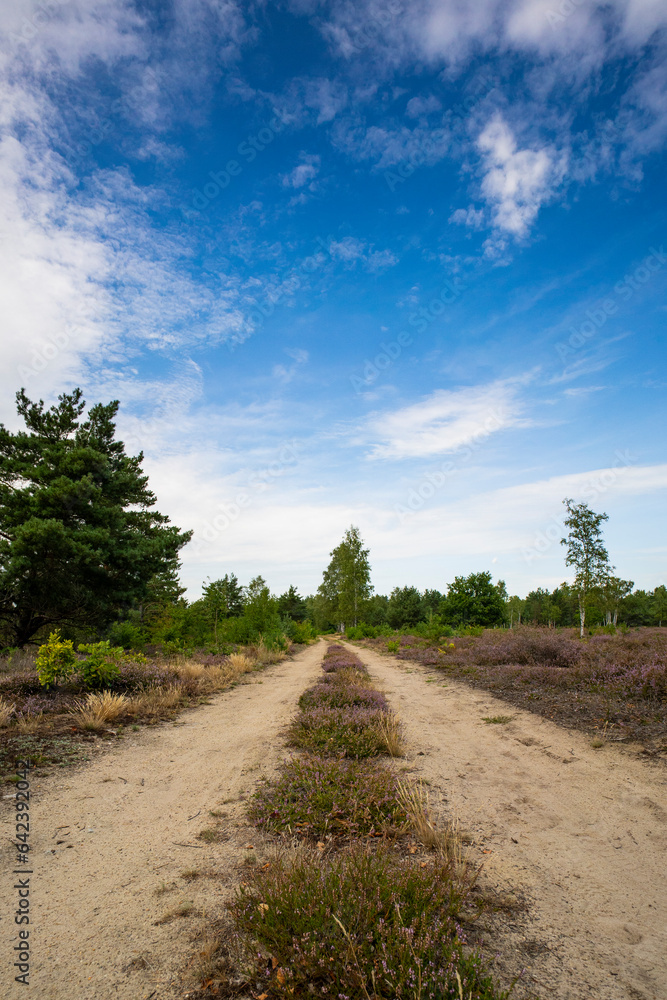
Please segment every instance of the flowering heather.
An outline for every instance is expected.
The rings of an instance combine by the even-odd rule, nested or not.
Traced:
[[[423,867],[405,861],[388,849],[371,852],[358,845],[350,851],[326,860],[303,852],[291,861],[278,859],[264,870],[250,873],[231,907],[239,931],[261,945],[260,968],[272,970],[274,956],[283,976],[274,976],[257,984],[275,996],[315,995],[356,1000],[371,997],[390,997],[396,1000],[442,1000],[460,997],[457,971],[465,1000],[506,1000],[507,993],[496,988],[476,953],[471,953],[455,917],[465,895],[465,888],[456,883],[450,864],[440,858]]]
[[[302,694],[299,701],[300,708],[304,710],[312,708],[327,706],[333,708],[364,707],[384,712],[389,712],[389,706],[383,694],[376,690],[362,687],[357,684],[324,684],[320,683]]]
[[[386,752],[386,741],[382,735],[379,725],[384,715],[381,710],[362,706],[339,708],[321,706],[307,709],[299,714],[290,727],[289,738],[290,745],[325,754],[338,755],[357,758],[370,757]]]
[[[151,688],[174,686],[181,683],[178,673],[170,668],[149,662],[145,664],[127,663],[121,665],[119,677],[109,686],[112,690],[120,692],[135,692],[145,691]]]
[[[405,825],[407,818],[405,808],[398,800],[397,780],[393,772],[373,761],[342,760],[313,755],[293,759],[285,762],[279,776],[274,780],[261,783],[249,807],[249,817],[258,827],[280,833],[296,833],[308,837],[321,838],[329,834],[362,836],[395,831]]]

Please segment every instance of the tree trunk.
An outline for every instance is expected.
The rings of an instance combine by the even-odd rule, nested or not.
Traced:
[[[580,594],[579,599],[580,628],[580,636],[582,639],[584,635],[585,613],[585,595]]]

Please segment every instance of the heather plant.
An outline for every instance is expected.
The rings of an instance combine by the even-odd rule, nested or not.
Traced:
[[[289,833],[312,838],[323,838],[328,835],[365,836],[376,834],[394,834],[405,827],[407,817],[405,809],[399,802],[397,780],[392,772],[374,761],[344,760],[311,754],[303,757],[296,757],[286,762],[277,778],[260,784],[249,807],[249,817],[260,828],[279,833]]]
[[[389,706],[383,694],[379,691],[348,682],[349,683],[325,684],[321,683],[312,687],[302,694],[299,700],[299,707],[303,710],[326,707],[335,708],[363,707],[382,712],[389,712]]]
[[[324,754],[357,758],[372,757],[386,752],[386,744],[379,725],[384,713],[380,710],[363,706],[358,706],[336,709],[324,706],[311,708],[300,713],[290,726],[289,735],[289,742],[291,746]]]
[[[346,853],[325,859],[303,850],[290,860],[278,858],[263,870],[250,872],[231,906],[238,932],[248,940],[248,961],[257,961],[257,944],[261,950],[258,965],[266,979],[258,984],[275,996],[333,995],[351,1000],[390,997],[400,1000],[437,1000],[462,996],[467,1000],[504,1000],[508,993],[498,990],[484,969],[479,955],[469,949],[455,917],[464,904],[467,890],[448,861],[438,855],[422,867],[406,861],[389,849],[368,850],[358,844]]]

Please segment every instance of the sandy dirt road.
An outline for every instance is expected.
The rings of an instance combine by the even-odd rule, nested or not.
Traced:
[[[251,833],[243,823],[241,795],[250,790],[260,775],[270,773],[284,753],[280,731],[295,709],[298,697],[317,675],[325,645],[321,641],[289,660],[250,676],[249,682],[212,698],[212,704],[185,711],[175,723],[128,734],[122,743],[76,771],[34,780],[32,787],[31,830],[31,971],[29,987],[12,980],[13,913],[16,908],[13,839],[14,814],[7,800],[2,802],[2,884],[0,892],[0,996],[7,999],[40,997],[56,1000],[158,1000],[178,995],[179,974],[193,953],[192,930],[203,911],[215,914],[238,881],[238,862]],[[208,811],[222,808],[229,831],[227,843],[204,844],[196,834],[213,823]],[[166,912],[192,900],[197,905],[193,915],[160,925],[155,924]],[[189,883],[180,874],[190,868],[213,870],[218,877]]]
[[[667,1000],[667,768],[635,760],[618,748],[591,749],[590,740],[456,681],[448,681],[445,675],[356,648],[406,726],[413,776],[427,779],[433,803],[446,798],[445,810],[459,815],[462,825],[476,837],[472,856],[485,862],[485,879],[501,891],[515,886],[528,900],[529,911],[512,919],[504,934],[491,940],[502,945],[502,970],[525,970],[525,986],[516,994],[570,1000]],[[510,724],[485,724],[482,718],[511,714]]]

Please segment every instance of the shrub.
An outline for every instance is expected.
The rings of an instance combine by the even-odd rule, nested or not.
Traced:
[[[263,949],[258,964],[267,980],[259,984],[276,996],[327,995],[350,998],[391,997],[397,1000],[435,1000],[463,996],[468,1000],[500,1000],[508,995],[496,989],[477,953],[470,953],[455,918],[466,891],[454,878],[452,865],[441,857],[424,866],[405,861],[388,849],[371,851],[358,846],[347,853],[327,860],[302,850],[293,861],[279,858],[264,870],[250,872],[231,907],[240,934],[247,935],[248,955],[257,960],[255,941]]]
[[[396,640],[391,640],[387,642],[387,651],[391,653],[397,653],[399,650],[399,642]]]
[[[40,684],[47,687],[69,678],[73,673],[77,660],[72,641],[61,639],[59,629],[51,633],[47,642],[40,646],[35,662]]]
[[[384,714],[381,710],[362,706],[344,708],[314,707],[301,712],[291,725],[289,732],[289,743],[294,746],[328,755],[337,755],[356,758],[372,757],[387,752],[386,742],[379,726]]]
[[[90,687],[108,686],[119,678],[121,665],[124,661],[129,660],[142,664],[146,662],[146,657],[139,653],[129,654],[121,647],[112,647],[108,639],[97,643],[79,644],[78,651],[89,655],[79,663],[79,672],[83,682]]]
[[[279,833],[298,833],[302,836],[320,838],[330,834],[354,836],[367,836],[377,833],[395,832],[406,824],[407,817],[405,809],[399,801],[396,778],[391,771],[375,762],[334,759],[310,754],[304,758],[295,758],[285,763],[279,776],[272,781],[266,780],[258,787],[249,808],[250,819],[259,827]]]
[[[110,643],[115,646],[128,650],[141,648],[143,644],[143,638],[141,629],[135,624],[129,621],[115,622],[108,628],[108,638]]]
[[[317,637],[314,629],[310,622],[306,621],[302,622],[287,620],[285,623],[285,632],[288,638],[293,642],[299,644],[307,644],[311,642]]]

